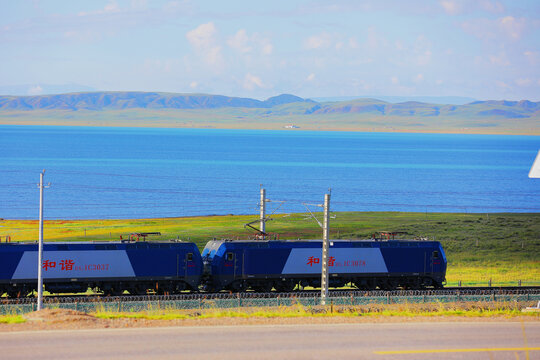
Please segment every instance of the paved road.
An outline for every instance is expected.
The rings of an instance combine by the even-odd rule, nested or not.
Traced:
[[[319,358],[332,359],[395,359],[400,360],[421,359],[526,359],[526,351],[522,350],[528,345],[528,359],[540,359],[540,322],[524,323],[525,337],[521,323],[511,322],[483,323],[406,323],[315,325],[288,325],[274,326],[266,325],[203,327],[183,327],[54,331],[38,331],[0,334],[0,359],[9,359],[208,359],[314,359]]]

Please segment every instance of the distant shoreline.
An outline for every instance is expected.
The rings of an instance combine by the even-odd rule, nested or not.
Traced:
[[[251,220],[260,214],[221,214],[199,215],[170,216],[154,217],[115,218],[101,218],[97,219],[87,218],[74,218],[70,219],[62,218],[49,218],[44,220],[45,223],[70,223],[89,222],[87,223],[102,222],[157,221],[192,220],[201,219],[201,220],[233,218],[242,220],[238,224],[245,220]],[[473,216],[475,215],[482,216],[487,214],[493,216],[499,215],[520,216],[540,216],[540,212],[529,211],[527,212],[439,212],[427,212],[428,216]],[[333,211],[333,213],[365,215],[372,214],[378,216],[384,214],[393,214],[414,215],[425,216],[426,212],[418,211]],[[40,220],[36,219],[25,219],[4,217],[6,218],[0,218],[0,225],[2,221],[8,222],[36,223]],[[303,215],[309,214],[300,212],[292,214],[305,216]]]
[[[530,136],[540,136],[540,130],[535,130],[529,131],[525,130],[521,131],[482,131],[478,129],[431,129],[417,130],[393,128],[369,128],[352,126],[344,127],[333,127],[323,128],[320,126],[313,126],[305,125],[294,128],[285,128],[286,125],[280,126],[273,124],[260,123],[252,126],[240,126],[240,124],[231,124],[216,126],[187,126],[167,124],[155,124],[149,123],[127,124],[87,123],[73,122],[59,122],[49,121],[41,123],[37,123],[33,121],[22,121],[18,122],[0,122],[0,126],[45,126],[58,127],[62,126],[69,127],[87,127],[124,128],[140,128],[173,129],[197,129],[202,130],[206,129],[217,130],[252,130],[298,132],[304,131],[353,132],[378,133],[399,133],[422,134],[452,134],[475,135],[497,135]]]
[[[263,100],[207,94],[154,93],[144,92],[117,92],[112,91],[31,96],[0,96],[0,124],[11,125],[85,126],[164,128],[196,128],[261,130],[379,132],[515,135],[540,135],[540,102],[496,100],[476,101],[462,105],[426,103],[414,101],[391,103],[377,99],[361,98],[345,101],[327,101],[319,102],[289,94],[283,94]]]

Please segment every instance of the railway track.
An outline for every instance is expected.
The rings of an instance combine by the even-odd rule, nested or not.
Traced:
[[[250,299],[293,298],[314,298],[320,296],[320,290],[309,290],[307,291],[294,291],[285,293],[273,292],[260,293],[252,292],[228,293],[224,292],[216,293],[191,293],[168,295],[128,295],[116,296],[94,295],[72,295],[50,296],[44,297],[44,303],[56,304],[63,303],[120,302],[163,301],[232,299]],[[335,289],[329,291],[329,297],[339,298],[346,297],[392,297],[433,296],[484,295],[515,295],[540,294],[540,286],[530,286],[528,287],[452,287],[440,289],[410,290],[371,290],[367,291]],[[35,303],[36,299],[32,297],[27,298],[9,299],[0,299],[0,304],[28,304]]]

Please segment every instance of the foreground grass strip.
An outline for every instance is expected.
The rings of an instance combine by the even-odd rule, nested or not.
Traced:
[[[21,315],[3,315],[5,316],[0,316],[0,323],[3,324],[11,324],[22,323],[26,322],[26,318],[25,320]]]
[[[242,318],[297,318],[320,317],[439,317],[478,317],[482,318],[495,317],[513,318],[518,317],[528,317],[540,320],[540,313],[524,313],[520,310],[528,304],[504,303],[476,303],[472,304],[454,303],[439,304],[393,304],[389,305],[375,304],[367,306],[325,306],[305,307],[300,305],[289,307],[251,308],[217,309],[195,311],[179,310],[153,310],[138,312],[119,312],[97,311],[94,316],[105,319],[119,319],[124,318],[156,320]]]

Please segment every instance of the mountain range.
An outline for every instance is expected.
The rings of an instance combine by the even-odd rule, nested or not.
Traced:
[[[84,125],[194,127],[273,128],[281,128],[288,123],[298,123],[300,128],[318,130],[431,131],[450,131],[491,133],[540,133],[540,102],[525,101],[476,101],[461,105],[428,103],[412,101],[397,103],[391,103],[376,99],[362,98],[345,101],[316,101],[288,94],[279,95],[265,100],[204,94],[185,94],[150,92],[83,92],[77,93],[31,96],[0,96],[0,124],[45,124]]]

